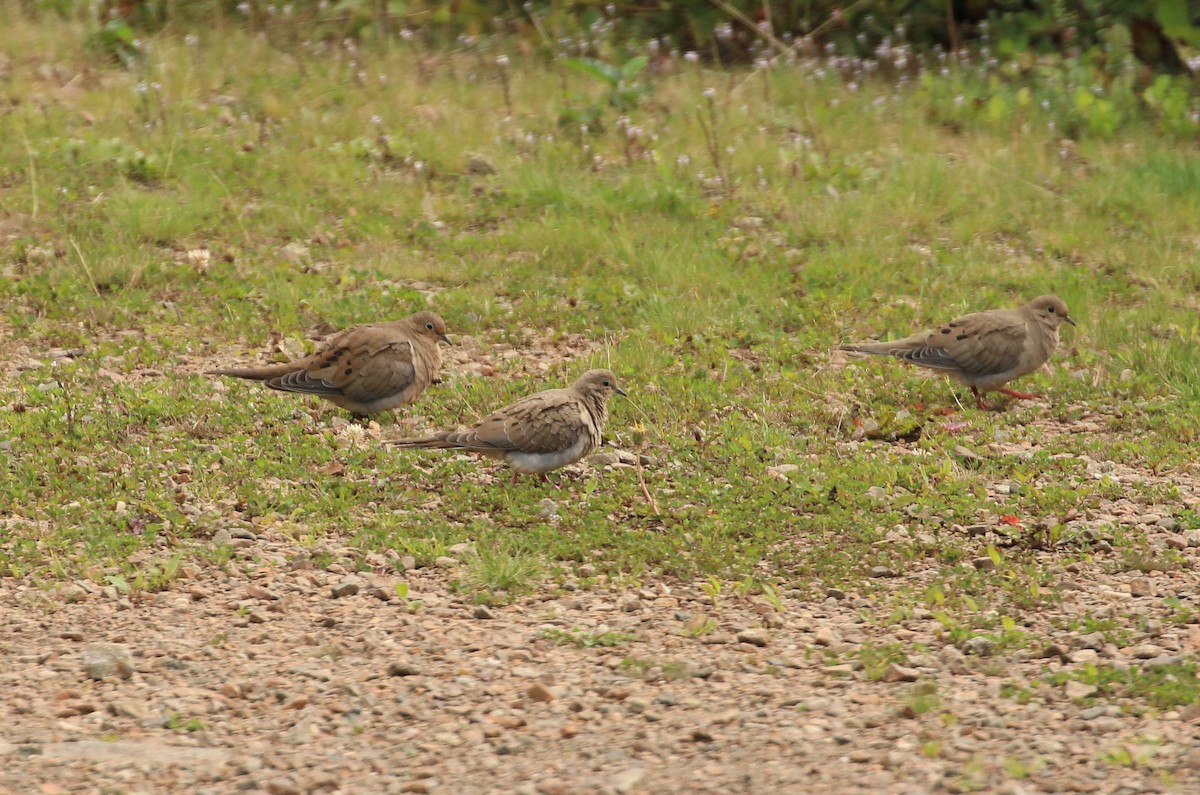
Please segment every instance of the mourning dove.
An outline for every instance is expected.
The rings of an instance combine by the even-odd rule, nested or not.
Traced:
[[[253,367],[215,370],[208,373],[265,382],[272,389],[317,395],[357,415],[372,415],[411,403],[436,379],[441,363],[439,341],[451,344],[443,319],[433,312],[423,311],[398,321],[355,326],[336,335],[315,353],[291,362]]]
[[[546,473],[580,460],[598,447],[607,415],[607,401],[613,393],[627,395],[618,385],[614,373],[604,369],[593,369],[583,374],[568,388],[543,391],[523,398],[487,416],[465,431],[441,431],[417,438],[392,440],[385,444],[408,448],[459,449],[502,460],[512,468],[514,484],[520,474],[536,474],[546,481]]]
[[[982,399],[981,391],[995,390],[1015,398],[1030,399],[1039,396],[1004,388],[1006,383],[1036,370],[1046,362],[1057,346],[1060,326],[1065,322],[1076,326],[1064,301],[1054,295],[1042,295],[1015,309],[1000,309],[967,314],[936,329],[893,341],[839,346],[839,350],[890,356],[921,366],[941,371],[969,386],[980,408],[989,408]]]

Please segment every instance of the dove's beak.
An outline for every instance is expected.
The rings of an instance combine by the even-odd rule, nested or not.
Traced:
[[[628,397],[627,393],[623,389],[618,386],[614,386],[614,391],[621,396]]]
[[[454,344],[448,335],[443,334],[439,336],[440,340],[451,346],[454,346]]]
[[[1068,315],[1063,318],[1064,322],[1066,322],[1072,325],[1077,327],[1076,321]]]

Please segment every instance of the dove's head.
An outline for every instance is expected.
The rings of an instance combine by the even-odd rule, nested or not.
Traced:
[[[445,321],[437,314],[430,311],[423,311],[412,315],[409,319],[418,334],[426,335],[435,341],[441,341],[451,345],[454,345],[448,336]]]
[[[585,395],[594,395],[606,401],[614,393],[626,396],[625,391],[618,385],[615,375],[607,369],[594,369],[588,371],[578,378],[572,388]]]
[[[1047,325],[1053,330],[1057,330],[1064,322],[1076,325],[1075,320],[1070,317],[1067,305],[1061,298],[1053,295],[1044,295],[1036,298],[1025,305],[1025,309],[1041,322]]]

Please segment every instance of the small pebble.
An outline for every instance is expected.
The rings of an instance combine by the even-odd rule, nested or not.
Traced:
[[[331,593],[334,598],[340,598],[357,594],[361,587],[360,582],[355,577],[349,577],[334,585],[331,589]]]

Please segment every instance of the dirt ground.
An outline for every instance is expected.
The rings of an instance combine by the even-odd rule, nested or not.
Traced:
[[[1078,566],[1057,579],[1063,602],[1030,618],[1030,626],[1054,639],[1047,648],[1002,652],[983,643],[951,646],[932,614],[919,608],[899,624],[881,621],[876,601],[833,590],[822,600],[717,594],[696,584],[662,581],[611,589],[585,565],[572,569],[562,586],[506,606],[485,607],[451,589],[455,559],[401,574],[349,573],[339,562],[316,568],[312,554],[350,560],[334,541],[315,551],[275,537],[247,532],[231,539],[238,556],[228,567],[188,565],[172,589],[135,599],[83,579],[49,591],[12,579],[0,582],[0,715],[0,793],[319,793],[712,793],[1200,792],[1200,704],[1155,711],[1126,699],[1100,699],[1083,683],[1038,688],[1033,699],[1017,698],[1008,686],[1095,664],[1154,667],[1192,657],[1200,642],[1200,627],[1170,621],[1164,598],[1195,599],[1193,571],[1115,574]],[[1133,613],[1148,619],[1121,647],[1085,627],[1067,629],[1068,619]],[[862,649],[895,643],[906,655],[880,670],[864,667]],[[1183,535],[1146,527],[1192,558],[1200,553]],[[396,571],[393,560],[374,554],[377,571]]]

